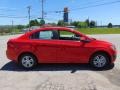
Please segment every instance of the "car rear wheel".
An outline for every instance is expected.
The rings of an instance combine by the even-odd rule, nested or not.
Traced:
[[[19,64],[26,69],[33,69],[37,64],[37,60],[35,56],[31,54],[24,54],[20,56],[19,60]]]
[[[98,53],[94,55],[93,55],[90,61],[90,64],[94,67],[98,69],[100,69],[104,68],[109,65],[109,61],[110,61],[108,56],[106,54],[102,53]]]

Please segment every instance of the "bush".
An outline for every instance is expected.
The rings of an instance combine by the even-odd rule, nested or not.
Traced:
[[[79,22],[77,26],[79,28],[87,28],[88,26],[86,22]]]

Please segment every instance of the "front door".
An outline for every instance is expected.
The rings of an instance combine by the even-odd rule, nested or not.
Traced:
[[[82,63],[86,62],[84,60],[85,54],[87,50],[85,47],[85,43],[84,43],[80,41],[80,37],[79,35],[75,35],[74,33],[66,31],[59,31],[59,39],[60,40],[56,41],[58,49],[57,50],[57,58],[59,62],[66,63]]]

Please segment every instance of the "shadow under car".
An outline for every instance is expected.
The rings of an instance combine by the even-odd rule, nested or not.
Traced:
[[[71,73],[75,73],[77,71],[83,70],[96,71],[100,71],[98,70],[102,71],[99,69],[97,69],[92,67],[88,64],[40,64],[38,65],[34,68],[30,70],[27,70],[21,67],[14,62],[10,61],[12,62],[9,62],[3,66],[0,70],[3,71],[70,71]],[[113,68],[114,66],[114,64],[110,65],[110,66],[103,69],[102,70],[105,70],[103,71],[108,70],[109,70]]]

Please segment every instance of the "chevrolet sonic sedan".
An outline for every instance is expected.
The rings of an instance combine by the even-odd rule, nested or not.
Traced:
[[[116,58],[116,49],[114,45],[108,42],[94,39],[94,38],[89,37],[79,32],[79,31],[68,28],[62,27],[44,27],[42,28],[28,32],[16,38],[10,39],[7,43],[7,50],[6,52],[7,58],[14,61],[26,69],[30,69],[34,68],[37,64],[42,63],[88,63],[92,66],[99,69],[102,68],[103,68],[111,64],[113,64]]]

